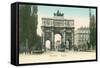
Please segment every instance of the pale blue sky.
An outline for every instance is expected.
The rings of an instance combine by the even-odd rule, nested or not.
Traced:
[[[60,11],[64,13],[65,16],[71,16],[69,15],[76,16],[83,16],[88,17],[89,15],[89,9],[87,8],[83,8],[69,7],[61,7],[57,6],[59,7],[53,6],[38,6],[38,13],[41,14],[45,14],[51,17],[52,17],[54,12],[56,12],[59,8]],[[92,14],[96,15],[95,14],[95,9],[91,9]]]
[[[53,13],[57,12],[58,9],[61,13],[64,13],[64,18],[67,19],[73,19],[74,21],[74,26],[76,31],[78,29],[76,28],[85,27],[89,27],[89,8],[83,8],[71,7],[67,7],[53,6],[38,6],[38,23],[37,34],[41,36],[42,32],[41,28],[42,22],[41,18],[44,17],[53,18]],[[92,15],[96,15],[96,9],[91,9],[91,11]]]

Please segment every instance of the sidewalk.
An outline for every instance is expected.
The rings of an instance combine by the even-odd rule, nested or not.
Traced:
[[[55,62],[62,61],[73,61],[77,60],[75,61],[80,60],[87,60],[96,59],[96,53],[94,52],[75,52],[71,51],[65,52],[58,52],[51,51],[41,54],[34,54],[30,55],[29,53],[28,55],[22,54],[24,55],[20,54],[19,57],[19,63],[36,63],[49,62],[54,62],[57,61]]]

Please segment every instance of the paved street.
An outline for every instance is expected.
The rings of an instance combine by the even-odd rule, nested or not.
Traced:
[[[52,52],[48,52],[41,54],[35,54],[29,55],[31,54],[24,55],[26,54],[20,54],[19,57],[19,61],[20,65],[22,63],[37,63],[42,62],[40,63],[45,62],[52,62],[57,61],[55,62],[60,61],[72,61],[79,60],[83,60],[96,59],[96,53],[94,52],[54,52],[50,51]]]

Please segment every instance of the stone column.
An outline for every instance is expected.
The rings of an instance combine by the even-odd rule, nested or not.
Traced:
[[[66,40],[66,29],[64,27],[63,39],[64,47],[66,44],[65,45]]]
[[[42,50],[45,51],[45,33],[43,29],[42,38]]]
[[[52,28],[51,33],[51,50],[54,50],[54,30]]]
[[[66,46],[66,28],[64,28],[63,40],[64,46]],[[66,21],[64,21],[64,27],[66,27]]]
[[[74,30],[72,30],[72,51],[74,48]]]

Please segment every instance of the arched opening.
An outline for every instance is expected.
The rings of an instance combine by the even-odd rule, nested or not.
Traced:
[[[69,49],[69,40],[66,40],[66,48]]]
[[[47,51],[48,49],[48,52],[51,48],[51,44],[50,40],[46,40],[45,44],[46,50]]]
[[[61,35],[59,34],[55,34],[55,39],[54,37],[55,42],[54,40],[55,44],[55,50],[57,51],[59,47],[60,47],[62,42],[61,41]]]

